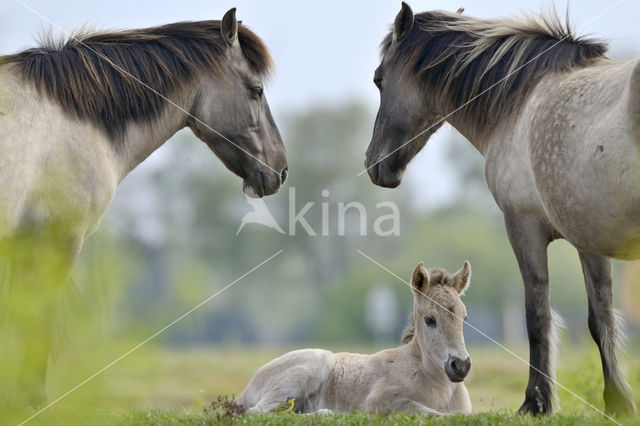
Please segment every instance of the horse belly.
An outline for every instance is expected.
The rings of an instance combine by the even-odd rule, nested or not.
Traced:
[[[580,250],[610,257],[625,259],[635,259],[640,257],[640,160],[637,141],[625,130],[625,125],[615,109],[592,125],[573,135],[568,133],[548,143],[535,154],[539,159],[536,168],[536,185],[547,215],[560,234]]]

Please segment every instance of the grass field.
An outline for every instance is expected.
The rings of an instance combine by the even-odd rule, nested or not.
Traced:
[[[203,410],[220,395],[238,395],[258,367],[289,348],[225,348],[163,349],[151,347],[129,356],[33,420],[31,424],[114,424],[137,425],[274,424],[442,424],[559,424],[564,425],[613,424],[593,408],[575,398],[566,389],[559,389],[560,412],[548,418],[538,419],[513,414],[521,402],[527,378],[527,367],[518,359],[498,348],[490,347],[468,348],[474,362],[472,372],[466,382],[473,402],[474,416],[450,416],[440,419],[401,415],[385,417],[356,414],[315,417],[292,414],[276,416],[272,415],[221,417],[218,412]],[[559,362],[558,381],[598,409],[602,409],[602,378],[597,351],[591,344],[563,349]],[[632,387],[640,389],[640,361],[629,356],[626,363]],[[49,389],[50,396],[62,394],[64,390],[62,384],[60,389]],[[637,419],[620,419],[622,424],[640,424]],[[515,351],[527,360],[526,347]],[[364,348],[339,348],[364,352]],[[77,377],[69,381],[81,382]]]

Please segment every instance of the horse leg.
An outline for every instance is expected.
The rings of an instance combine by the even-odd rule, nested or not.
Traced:
[[[365,404],[365,411],[370,414],[390,414],[403,412],[410,414],[420,414],[441,415],[443,414],[419,402],[406,398],[398,398],[396,395],[403,391],[401,388],[393,387],[395,388],[388,388],[375,392],[366,399]]]
[[[607,413],[615,415],[630,415],[635,413],[636,408],[631,395],[631,391],[619,367],[616,351],[621,338],[621,331],[617,324],[612,299],[611,261],[605,257],[579,252],[588,296],[588,324],[591,335],[598,347],[600,353],[604,378],[604,398]]]
[[[14,271],[12,294],[11,322],[15,330],[19,343],[16,348],[19,352],[21,365],[17,370],[17,390],[13,396],[14,404],[21,406],[38,406],[46,401],[45,387],[47,368],[53,330],[52,325],[59,309],[61,293],[68,278],[72,266],[79,251],[80,244],[70,244],[62,238],[30,237],[18,241],[13,257]]]
[[[287,395],[280,391],[267,392],[254,406],[247,408],[247,413],[249,414],[270,413],[275,411],[279,408],[286,404],[287,400],[293,396],[291,395],[284,396]],[[296,398],[295,405],[300,405],[300,398]]]
[[[505,216],[505,222],[510,242],[518,263],[525,287],[525,300],[526,322],[529,342],[530,358],[529,378],[524,401],[518,412],[537,415],[550,413],[553,409],[552,402],[554,395],[554,349],[552,315],[549,299],[549,285],[547,259],[547,247],[551,240],[549,231],[540,221],[528,219],[524,220]]]

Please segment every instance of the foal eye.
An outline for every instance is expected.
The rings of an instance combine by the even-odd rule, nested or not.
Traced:
[[[253,97],[256,99],[258,99],[262,97],[263,93],[263,88],[259,86],[256,86],[249,89],[252,97]]]
[[[427,326],[431,327],[435,327],[436,325],[436,320],[434,317],[430,316],[426,316],[424,319],[425,322]]]

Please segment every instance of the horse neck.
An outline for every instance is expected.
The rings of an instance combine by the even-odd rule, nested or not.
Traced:
[[[480,153],[484,156],[488,146],[488,140],[484,135],[479,135],[472,125],[472,121],[461,112],[457,112],[447,118],[447,122],[466,138]],[[453,108],[444,114],[449,114],[455,109]]]
[[[421,372],[421,374],[425,381],[431,386],[435,384],[446,385],[450,382],[442,368],[433,361],[429,355],[421,350],[417,335],[415,335],[411,341],[405,345],[400,347],[403,348],[411,355],[411,359],[414,359],[416,364],[416,370]]]
[[[436,85],[432,84],[428,86],[430,92],[435,94],[437,100],[435,102],[435,108],[446,121],[460,133],[484,156],[488,145],[488,140],[485,134],[477,129],[472,118],[468,114],[464,108],[456,107],[454,103],[451,99],[452,97],[450,93],[445,92]],[[491,94],[484,94],[488,96]]]
[[[165,100],[166,105],[163,111],[154,119],[148,122],[132,122],[126,129],[123,146],[120,150],[119,154],[121,165],[121,180],[160,147],[178,131],[185,127],[193,102],[192,87],[186,87],[177,91],[169,100]]]

